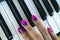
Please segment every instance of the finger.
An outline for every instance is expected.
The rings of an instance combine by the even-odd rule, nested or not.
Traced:
[[[31,16],[32,20],[39,30],[42,34],[45,40],[52,40],[48,32],[43,26],[37,18],[37,17],[33,15]]]
[[[57,35],[55,35],[51,27],[47,28],[47,29],[53,40],[58,40],[58,39]]]
[[[23,28],[19,27],[18,30],[18,31],[24,39],[25,40],[31,40],[29,36],[28,37],[27,33]]]
[[[41,36],[39,36],[38,32],[37,34],[35,30],[33,30],[33,29],[29,23],[24,20],[21,20],[21,23],[22,25],[26,30],[32,38],[34,40],[43,40]]]

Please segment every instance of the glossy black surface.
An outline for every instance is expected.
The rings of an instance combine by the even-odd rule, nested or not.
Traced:
[[[60,37],[60,32],[56,34],[58,35],[56,36]]]
[[[0,40],[3,40],[1,38],[0,36]]]
[[[44,4],[50,16],[53,16],[53,10],[51,6],[48,1],[49,0],[42,0],[42,1]]]
[[[59,6],[57,2],[55,1],[57,0],[50,0],[52,4],[56,11],[57,12],[59,12]]]
[[[4,1],[6,0],[0,0],[0,3]]]
[[[34,3],[42,19],[45,20],[47,19],[47,16],[42,6],[39,1],[40,0],[33,0]]]

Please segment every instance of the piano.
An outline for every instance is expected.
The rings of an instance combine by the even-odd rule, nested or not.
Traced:
[[[18,21],[19,19],[17,18],[17,16],[21,18],[22,17],[24,19],[27,20],[31,25],[35,31],[36,30],[36,32],[40,34],[39,30],[37,29],[37,27],[34,25],[34,23],[31,21],[31,19],[30,19],[30,15],[35,15],[39,19],[39,21],[41,21],[42,24],[47,29],[47,27],[51,27],[53,29],[53,31],[55,34],[59,36],[60,35],[60,1],[59,0],[23,0],[23,1],[22,0],[0,0],[0,13],[5,22],[5,23],[10,31],[11,33],[10,34],[11,34],[12,39],[9,39],[9,37],[7,37],[7,35],[5,34],[6,32],[5,33],[0,23],[0,38],[1,40],[16,40],[17,39],[17,40],[25,40],[23,38],[21,35],[18,31],[18,27],[21,26]],[[17,15],[14,15],[14,14],[17,14]],[[23,2],[23,1],[25,1]],[[56,6],[56,5],[58,5]],[[33,24],[32,23],[33,23]],[[8,34],[9,34],[9,33]]]

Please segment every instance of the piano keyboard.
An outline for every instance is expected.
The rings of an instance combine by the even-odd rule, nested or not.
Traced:
[[[35,31],[36,30],[40,34],[39,30],[37,28],[32,21],[30,17],[31,15],[35,15],[39,19],[39,21],[41,21],[42,24],[46,29],[47,27],[51,27],[53,29],[53,32],[58,35],[60,35],[60,23],[59,22],[60,22],[60,1],[59,0],[0,0],[0,40],[16,40],[17,39],[17,40],[24,40],[19,32],[18,31],[19,26],[22,27],[21,24],[18,22],[23,19],[27,20],[31,25]],[[2,21],[2,20],[4,20]],[[5,22],[3,23],[3,22]],[[5,28],[5,27],[7,27]],[[6,29],[6,28],[8,28]],[[7,30],[7,29],[9,29]],[[8,31],[10,31],[8,32]],[[6,26],[5,26],[6,25]],[[6,30],[6,31],[5,31]],[[7,32],[7,33],[6,32]]]

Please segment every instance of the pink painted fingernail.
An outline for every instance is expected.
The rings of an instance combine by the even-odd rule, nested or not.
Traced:
[[[33,15],[31,17],[33,21],[37,21],[37,17]]]
[[[22,25],[26,26],[27,24],[28,23],[24,20],[22,20],[20,21]]]
[[[20,27],[18,27],[18,31],[20,34],[24,33],[24,29]]]
[[[51,32],[53,32],[52,28],[50,27],[48,27],[47,30]]]

